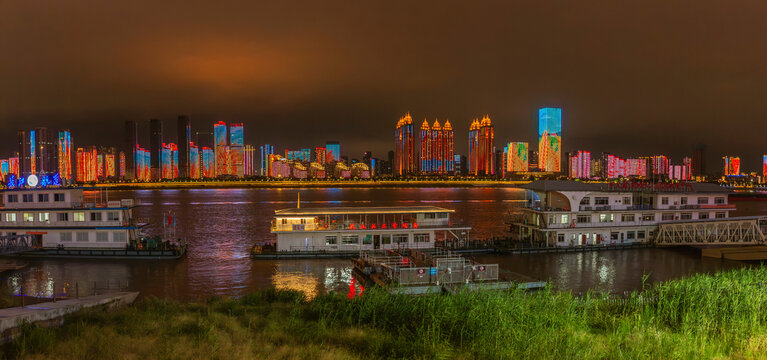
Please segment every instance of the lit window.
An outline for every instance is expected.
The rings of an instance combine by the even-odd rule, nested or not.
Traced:
[[[342,244],[359,244],[359,236],[357,235],[343,235],[342,238]]]
[[[74,212],[73,215],[73,221],[78,222],[84,222],[85,220],[85,213],[83,212]]]
[[[34,220],[34,214],[32,213],[23,213],[23,218],[24,222],[33,222]]]
[[[325,238],[326,245],[336,245],[338,240],[337,236],[333,235],[326,235]]]
[[[569,215],[561,215],[561,223],[564,224],[568,224],[569,222]]]
[[[42,212],[38,214],[38,218],[40,222],[43,222],[48,223],[49,221],[49,215],[51,215],[47,212]]]
[[[5,220],[8,222],[16,222],[16,213],[6,213]]]

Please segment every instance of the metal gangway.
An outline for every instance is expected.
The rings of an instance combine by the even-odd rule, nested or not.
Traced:
[[[30,234],[22,234],[18,235],[10,235],[0,236],[0,256],[6,255],[10,255],[33,250],[41,247],[40,239]]]
[[[654,240],[654,244],[658,246],[718,245],[763,245],[767,239],[767,216],[751,216],[749,217],[740,217],[683,221],[677,221],[659,224],[658,233]]]

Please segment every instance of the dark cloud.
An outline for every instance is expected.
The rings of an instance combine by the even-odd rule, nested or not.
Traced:
[[[40,125],[71,128],[78,144],[119,142],[123,121],[160,117],[170,122],[179,114],[191,114],[195,128],[208,128],[216,120],[245,122],[247,142],[295,147],[316,146],[329,139],[339,139],[351,157],[369,149],[381,156],[392,147],[393,125],[408,110],[417,121],[450,118],[459,139],[465,139],[469,120],[487,112],[495,122],[497,143],[520,140],[535,143],[536,108],[550,105],[563,107],[564,150],[608,151],[627,156],[666,153],[678,159],[699,143],[708,143],[710,168],[723,153],[742,155],[746,167],[755,170],[764,152],[767,108],[762,98],[767,86],[767,44],[762,38],[767,31],[763,18],[767,5],[759,1],[728,2],[718,1],[428,1],[413,2],[279,1],[158,2],[154,1],[0,1],[0,125],[5,130],[2,151],[11,151],[15,130]],[[464,153],[467,141],[458,140],[457,150]]]

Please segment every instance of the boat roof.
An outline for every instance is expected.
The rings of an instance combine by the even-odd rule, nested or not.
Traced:
[[[400,214],[423,213],[452,213],[454,210],[433,206],[400,206],[398,207],[336,207],[314,208],[294,208],[278,210],[275,211],[275,216],[303,216],[326,215],[366,214]]]
[[[687,182],[675,184],[658,183],[656,184],[641,182],[609,183],[590,183],[577,181],[563,180],[537,180],[521,186],[521,188],[536,191],[574,191],[597,192],[624,192],[628,193],[635,192],[658,193],[730,193],[730,190],[717,184],[710,183]]]

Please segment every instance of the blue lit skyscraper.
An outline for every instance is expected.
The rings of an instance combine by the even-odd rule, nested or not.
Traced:
[[[338,141],[327,141],[326,144],[326,152],[327,156],[333,159],[333,161],[340,161],[341,157],[340,144]]]
[[[561,172],[561,108],[541,108],[539,111],[539,153],[538,166],[541,171],[550,172]]]
[[[260,176],[268,176],[270,164],[269,163],[269,157],[274,154],[274,146],[267,144],[265,144],[260,147]]]

